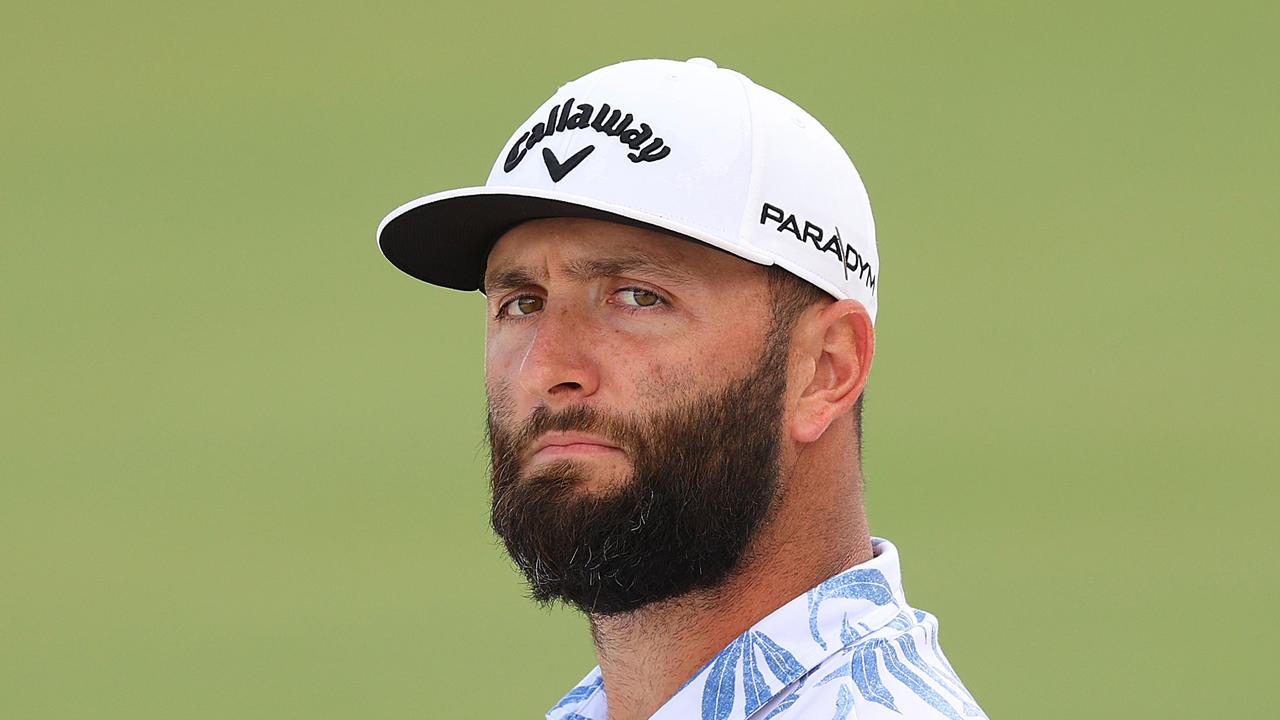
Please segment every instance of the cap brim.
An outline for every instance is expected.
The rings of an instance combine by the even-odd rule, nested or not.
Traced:
[[[529,220],[556,217],[571,217],[604,220],[670,233],[708,244],[759,264],[772,264],[775,259],[666,218],[632,209],[613,206],[594,199],[518,187],[485,186],[459,189],[429,195],[396,208],[380,222],[377,235],[380,248],[389,261],[405,273],[429,283],[461,290],[481,290],[488,254],[496,240],[510,228]]]

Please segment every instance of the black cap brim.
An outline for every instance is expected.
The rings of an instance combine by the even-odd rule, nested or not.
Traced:
[[[488,254],[498,239],[508,230],[526,221],[556,217],[571,217],[604,220],[652,230],[703,243],[760,264],[771,264],[773,259],[662,217],[631,209],[605,206],[597,200],[560,195],[522,188],[476,187],[437,193],[406,204],[388,214],[378,228],[378,244],[389,261],[405,273],[428,283],[461,290],[481,290]]]

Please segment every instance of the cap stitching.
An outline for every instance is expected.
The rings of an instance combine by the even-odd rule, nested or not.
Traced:
[[[733,71],[741,90],[746,108],[747,123],[750,140],[749,177],[742,200],[742,213],[737,231],[737,239],[741,243],[758,250],[748,235],[749,222],[754,216],[754,199],[759,197],[759,190],[762,183],[762,174],[757,166],[757,158],[762,157],[760,152],[761,142],[757,128],[755,109],[747,83],[752,82],[741,74]]]

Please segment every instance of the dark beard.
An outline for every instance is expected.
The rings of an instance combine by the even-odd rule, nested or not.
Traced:
[[[755,372],[718,391],[684,401],[648,415],[607,416],[588,406],[575,406],[554,413],[540,406],[518,432],[502,417],[505,403],[501,391],[491,401],[487,427],[491,452],[492,526],[527,579],[534,599],[544,603],[561,600],[589,614],[619,614],[720,584],[739,567],[748,546],[767,517],[777,494],[782,407],[786,383],[787,345],[771,334]],[[625,451],[632,463],[633,474],[600,491],[585,491],[582,465],[571,461],[552,462],[524,477],[520,464],[539,435],[551,430],[588,432],[601,436]]]

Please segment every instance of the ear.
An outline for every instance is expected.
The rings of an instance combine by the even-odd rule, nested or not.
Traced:
[[[811,443],[819,439],[836,419],[849,412],[861,394],[866,383],[874,352],[874,328],[865,308],[856,300],[840,300],[824,307],[817,313],[805,313],[796,326],[793,345],[801,355],[792,367],[798,368],[797,387],[803,387],[795,401],[789,431],[794,440],[801,443]]]

